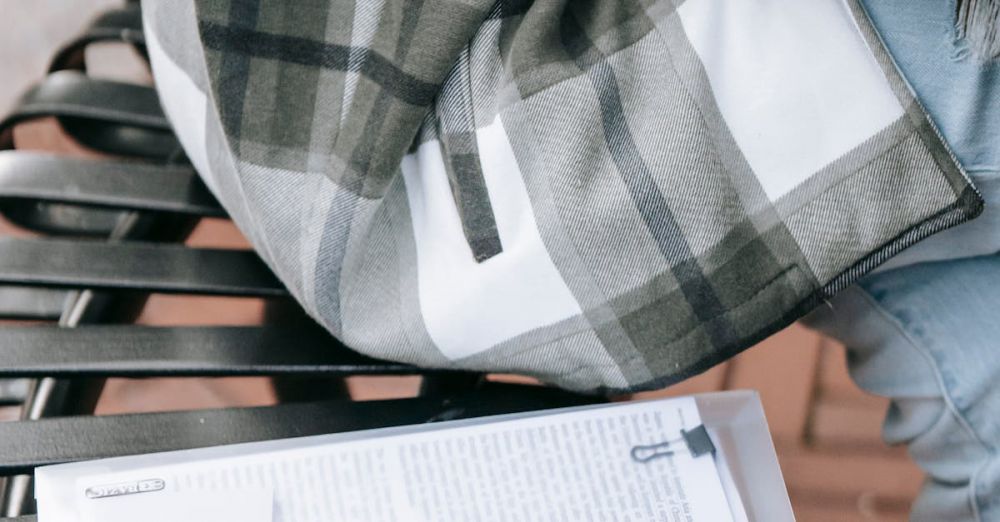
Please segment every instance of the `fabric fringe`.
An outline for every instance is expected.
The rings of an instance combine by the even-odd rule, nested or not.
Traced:
[[[956,25],[958,37],[966,41],[974,52],[984,59],[995,59],[1000,58],[1000,0],[957,0]]]

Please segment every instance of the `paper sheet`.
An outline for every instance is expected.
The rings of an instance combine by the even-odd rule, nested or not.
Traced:
[[[154,495],[123,495],[80,503],[80,519],[90,522],[127,520],[149,522],[272,522],[273,503],[272,492],[265,488],[232,489],[224,492],[187,490],[158,492]]]
[[[644,520],[699,522],[727,522],[733,520],[713,456],[692,457],[683,451],[642,464],[631,460],[630,448],[677,438],[681,429],[691,429],[701,423],[694,399],[684,398],[571,409],[557,413],[465,421],[158,454],[41,468],[36,472],[40,522],[114,522],[152,519],[137,514],[159,510],[166,505],[179,510],[201,502],[214,509],[227,503],[237,515],[210,519],[273,522],[515,520],[519,521]],[[177,517],[165,519],[201,522],[200,518]],[[123,486],[130,494],[115,495]]]

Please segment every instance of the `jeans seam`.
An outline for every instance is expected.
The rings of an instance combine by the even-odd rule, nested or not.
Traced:
[[[894,315],[881,306],[875,298],[865,290],[858,287],[863,298],[872,308],[876,313],[883,317],[894,330],[930,365],[947,410],[959,423],[968,434],[990,455],[995,455],[992,447],[985,442],[972,427],[955,404],[935,358],[913,338]],[[970,477],[970,499],[973,510],[973,514],[977,522],[982,522],[978,498],[978,477],[988,463],[982,463]]]

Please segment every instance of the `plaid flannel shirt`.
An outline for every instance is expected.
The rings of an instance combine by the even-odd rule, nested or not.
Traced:
[[[374,356],[428,366],[525,373],[571,389],[626,391],[661,386],[706,369],[788,324],[904,247],[976,215],[983,203],[892,63],[857,0],[299,0],[146,0],[144,17],[155,78],[168,114],[192,162],[262,256],[312,316],[350,347]]]

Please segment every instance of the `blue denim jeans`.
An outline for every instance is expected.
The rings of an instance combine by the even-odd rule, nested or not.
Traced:
[[[950,259],[958,255],[966,256],[991,254],[1000,251],[1000,171],[1000,60],[985,63],[979,60],[963,41],[956,41],[954,25],[955,0],[862,0],[872,20],[897,65],[964,168],[971,176],[987,203],[984,213],[973,221],[942,233],[903,252],[887,263],[887,269],[922,261]]]
[[[891,398],[891,404],[882,435],[889,444],[908,444],[910,454],[929,476],[922,493],[913,508],[912,519],[932,521],[1000,520],[1000,412],[1000,323],[997,319],[1000,302],[995,285],[1000,282],[1000,256],[984,256],[953,261],[923,263],[873,276],[839,294],[828,307],[822,306],[804,320],[806,324],[840,340],[849,348],[848,359],[852,377],[864,390]]]
[[[962,164],[983,193],[987,206],[983,217],[932,238],[902,254],[885,269],[866,278],[805,318],[804,323],[842,341],[847,347],[852,378],[864,389],[892,399],[882,435],[888,443],[907,444],[910,454],[925,471],[928,479],[911,515],[913,520],[942,521],[1000,521],[1000,258],[1000,132],[1000,64],[980,62],[953,34],[954,0],[868,0],[865,5],[895,61]]]

